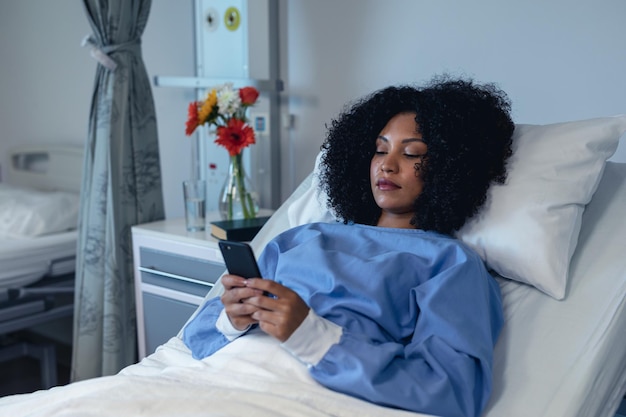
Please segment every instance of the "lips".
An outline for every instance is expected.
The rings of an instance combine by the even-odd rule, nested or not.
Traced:
[[[379,190],[384,191],[390,191],[398,189],[402,188],[401,187],[393,182],[383,178],[379,179],[376,184]]]

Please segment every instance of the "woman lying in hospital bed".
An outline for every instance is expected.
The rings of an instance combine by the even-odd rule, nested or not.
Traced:
[[[183,339],[198,360],[211,355],[232,340],[258,330],[278,339],[283,347],[307,367],[312,377],[323,386],[382,405],[443,416],[479,416],[490,396],[493,349],[503,322],[499,288],[476,253],[450,236],[483,204],[491,181],[503,182],[514,128],[506,95],[492,86],[457,80],[436,82],[425,88],[389,87],[355,104],[335,121],[324,144],[320,180],[331,206],[342,222],[309,224],[284,232],[267,245],[258,262],[264,279],[246,279],[231,275],[223,276],[224,294],[208,303],[185,328]]]
[[[310,181],[297,189],[252,242],[254,249],[266,248],[259,261],[264,280],[224,276],[225,292],[212,291],[181,333],[144,360],[113,375],[30,394],[0,398],[0,415],[122,415],[339,416],[478,415],[501,416],[612,416],[623,393],[626,358],[623,352],[624,299],[623,206],[626,202],[626,168],[613,163],[583,222],[581,217],[626,126],[626,116],[542,126],[516,125],[512,157],[508,159],[511,125],[505,95],[492,87],[454,81],[438,83],[416,90],[406,87],[385,89],[355,104],[333,123],[323,149],[319,177],[323,192],[318,196]],[[447,235],[464,224],[455,234],[477,251],[488,266],[509,279],[498,277],[504,308],[504,328],[500,291],[470,248]],[[581,221],[583,228],[570,283],[568,265],[577,244]],[[268,241],[289,228],[314,221],[329,223],[304,225]],[[482,203],[489,182],[488,203],[468,221]],[[504,179],[505,159],[507,186],[496,185]],[[326,202],[340,221],[326,211]],[[261,295],[266,290],[276,298]]]

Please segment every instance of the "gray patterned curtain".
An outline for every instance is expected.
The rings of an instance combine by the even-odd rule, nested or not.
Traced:
[[[136,361],[136,322],[130,229],[132,225],[163,219],[164,213],[155,111],[151,87],[141,54],[140,40],[148,19],[151,0],[83,0],[84,5],[93,33],[85,42],[91,46],[92,55],[99,61],[92,100],[83,176],[81,212],[77,258],[72,376],[73,381],[117,373],[123,367]]]

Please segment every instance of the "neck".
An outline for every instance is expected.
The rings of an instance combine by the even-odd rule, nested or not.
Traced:
[[[404,213],[400,214],[390,213],[383,211],[377,222],[377,226],[382,227],[394,228],[398,228],[415,229],[416,227],[410,223],[414,213]]]

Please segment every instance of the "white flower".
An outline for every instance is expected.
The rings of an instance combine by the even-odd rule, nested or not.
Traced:
[[[241,100],[238,91],[233,89],[233,83],[227,83],[219,89],[217,93],[217,103],[219,112],[227,117],[231,117],[234,113],[238,111],[241,106]]]

